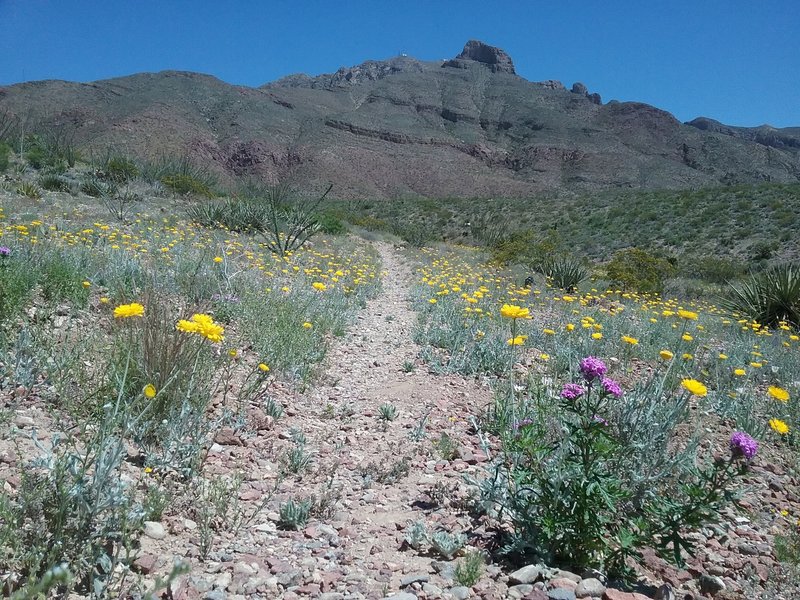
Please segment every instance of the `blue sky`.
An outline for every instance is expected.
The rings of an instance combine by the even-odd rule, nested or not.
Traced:
[[[295,72],[319,74],[372,59],[388,58],[403,52],[425,61],[454,57],[468,39],[479,39],[508,51],[520,75],[532,81],[559,79],[568,86],[580,80],[605,100],[640,100],[670,111],[683,122],[702,115],[735,125],[800,126],[800,6],[796,0],[565,0],[492,2],[488,0],[363,1],[351,0],[305,1],[137,0],[0,0],[0,85],[48,78],[89,81],[146,71],[177,69],[210,73],[227,82],[255,86]]]

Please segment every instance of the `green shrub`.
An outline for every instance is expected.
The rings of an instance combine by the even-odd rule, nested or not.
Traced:
[[[115,156],[107,159],[102,166],[101,172],[97,174],[104,179],[119,184],[127,182],[135,178],[140,174],[140,170],[134,161],[130,158],[119,156]]]
[[[730,284],[727,296],[723,298],[720,303],[724,308],[747,317],[763,325],[774,327],[784,322],[800,328],[800,264],[786,263],[772,268],[760,275],[751,275],[748,280],[739,284]]]
[[[25,181],[19,185],[16,189],[17,194],[33,199],[41,199],[41,189],[35,184],[31,182]]]
[[[336,215],[329,213],[324,213],[318,218],[320,232],[331,235],[338,235],[346,233],[347,229],[342,220]]]
[[[84,264],[74,257],[58,253],[53,253],[44,256],[40,266],[41,272],[41,288],[43,297],[47,302],[57,303],[66,301],[76,306],[85,307],[90,292],[84,283],[85,279]]]
[[[24,308],[36,282],[36,275],[29,265],[22,261],[18,261],[13,255],[5,257],[0,256],[0,323],[14,319]]]
[[[11,148],[4,142],[0,142],[0,173],[5,172],[9,165],[9,156],[11,152]]]
[[[620,250],[616,253],[606,267],[606,271],[609,279],[627,289],[642,292],[659,292],[663,290],[666,279],[675,273],[675,267],[667,260],[641,249],[632,247]]]
[[[576,291],[579,285],[589,277],[589,270],[578,260],[568,256],[556,256],[558,257],[545,258],[541,264],[536,270],[545,275],[555,287],[571,292]]]
[[[165,186],[175,193],[182,195],[196,195],[210,197],[214,195],[209,186],[204,182],[188,174],[164,175],[160,180]]]
[[[39,185],[44,189],[49,191],[64,192],[70,192],[70,185],[67,180],[57,175],[49,174],[47,175],[43,175],[39,180]]]

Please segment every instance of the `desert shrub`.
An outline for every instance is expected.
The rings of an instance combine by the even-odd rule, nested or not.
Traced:
[[[559,250],[560,244],[552,230],[543,236],[539,236],[529,230],[519,230],[497,238],[494,245],[490,249],[492,262],[503,265],[521,264],[533,269],[541,269],[546,260]]]
[[[113,156],[106,159],[99,172],[98,176],[105,180],[113,182],[117,184],[125,183],[139,176],[140,172],[139,168],[132,159],[122,156]]]
[[[68,302],[76,306],[85,306],[89,295],[88,287],[85,282],[85,256],[72,255],[72,253],[48,252],[41,256],[41,262],[39,267],[41,274],[41,290],[43,298],[50,303]]]
[[[187,174],[174,174],[163,176],[159,181],[173,192],[182,195],[197,195],[209,197],[213,196],[213,193],[206,183]]]
[[[11,148],[5,142],[0,142],[0,173],[5,172],[9,165],[9,157],[11,152]]]
[[[666,279],[675,273],[675,268],[669,261],[641,249],[632,247],[620,250],[615,254],[606,266],[606,271],[609,279],[627,289],[643,292],[660,292],[663,288]]]
[[[215,196],[213,189],[217,182],[215,177],[204,168],[193,165],[187,155],[177,161],[168,157],[163,158],[155,162],[144,164],[140,170],[142,178],[153,183],[159,182],[174,193],[184,195],[195,195],[209,197]]]
[[[339,235],[346,233],[347,229],[343,221],[338,216],[331,213],[322,213],[318,219],[320,232],[331,235]]]
[[[742,277],[745,273],[744,265],[739,261],[713,256],[690,256],[681,260],[680,269],[681,274],[693,278],[701,279],[707,282],[721,284]]]
[[[115,184],[105,182],[96,177],[92,176],[85,179],[80,186],[80,190],[85,194],[92,197],[100,197],[113,195],[117,189]]]
[[[52,174],[47,174],[39,178],[39,186],[45,190],[60,192],[70,192],[70,184],[65,178]]]
[[[550,282],[556,287],[568,291],[576,291],[579,285],[589,277],[589,270],[578,260],[572,257],[563,256],[549,257],[544,259],[536,269],[538,271],[547,277]]]
[[[3,246],[0,250],[0,323],[14,319],[24,308],[36,282],[36,275],[27,261],[19,260],[9,248]]]
[[[749,279],[743,282],[730,285],[727,295],[721,299],[720,303],[724,308],[747,317],[763,325],[774,327],[785,321],[795,327],[800,327],[800,266],[791,262],[773,267],[760,275],[751,275]]]
[[[33,199],[41,199],[41,189],[35,184],[31,182],[23,181],[16,189],[16,193],[23,196]]]

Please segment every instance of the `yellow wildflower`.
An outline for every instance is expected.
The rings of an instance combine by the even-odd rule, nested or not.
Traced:
[[[787,402],[790,396],[787,390],[776,386],[770,386],[768,389],[768,393],[775,399],[783,402]]]
[[[144,313],[144,306],[138,303],[132,303],[130,304],[125,304],[117,306],[114,310],[114,318],[125,318],[142,316]]]
[[[789,431],[789,427],[783,420],[773,418],[769,421],[769,425],[773,430],[781,435],[786,435]]]
[[[687,310],[682,309],[677,311],[678,316],[684,319],[689,320],[698,320],[698,313]]]
[[[320,282],[314,282],[313,284],[312,282],[312,287],[319,291],[324,291],[328,288],[327,287],[324,283]]]
[[[684,333],[682,336],[682,340],[688,342],[689,342],[693,341],[694,337],[687,333]]]
[[[742,368],[738,368],[734,370],[734,375],[737,376],[745,376],[746,374],[746,370]]]
[[[145,397],[151,399],[155,397],[157,392],[156,387],[152,384],[148,384],[143,388],[143,393]]]
[[[662,350],[659,352],[659,356],[664,360],[672,360],[674,356],[674,355],[671,351],[667,350]]]
[[[214,322],[212,317],[205,314],[199,313],[193,315],[190,320],[181,320],[177,323],[176,328],[181,331],[188,333],[195,333],[213,342],[221,342],[224,338],[223,334],[224,330],[222,326]]]
[[[602,339],[602,333],[598,332],[595,332],[591,334],[591,338],[595,340],[599,340]]]
[[[302,326],[306,329],[310,329],[313,327],[312,323],[308,322],[304,322]]]
[[[524,344],[527,337],[526,335],[519,335],[515,337],[507,340],[507,344],[511,346],[517,346],[522,345]]]
[[[638,345],[639,341],[635,338],[629,336],[623,335],[621,339],[624,342],[631,345]]]
[[[213,260],[215,263],[219,263],[223,262],[223,258],[220,256],[215,256]]]
[[[504,317],[514,319],[523,318],[527,319],[531,317],[530,316],[529,309],[520,307],[520,306],[508,304],[504,304],[501,308],[500,314]]]
[[[267,373],[265,372],[269,372],[270,369],[269,366],[264,363],[259,363],[258,368],[261,371]]]
[[[682,386],[692,394],[703,397],[707,395],[707,389],[705,385],[698,381],[694,379],[683,379],[681,382]]]

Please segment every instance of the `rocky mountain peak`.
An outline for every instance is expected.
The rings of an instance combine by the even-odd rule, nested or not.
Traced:
[[[478,40],[469,40],[465,45],[461,53],[453,59],[445,62],[444,66],[464,67],[461,61],[472,61],[482,63],[489,67],[494,72],[516,74],[512,59],[504,50],[487,44]]]

